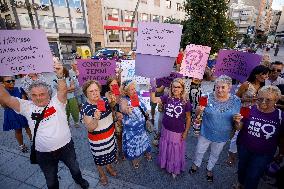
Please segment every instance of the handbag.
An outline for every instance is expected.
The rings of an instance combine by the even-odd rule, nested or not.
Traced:
[[[147,115],[140,105],[138,107],[141,112],[145,118],[146,124],[145,122],[145,127],[146,131],[149,131],[147,132],[152,133],[154,129],[153,125],[150,121],[149,119],[149,115]]]
[[[37,160],[36,159],[35,141],[35,139],[38,127],[40,122],[43,120],[45,111],[47,107],[47,105],[40,114],[35,118],[36,120],[34,131],[33,140],[32,147],[31,145],[30,161],[31,164],[38,164]]]

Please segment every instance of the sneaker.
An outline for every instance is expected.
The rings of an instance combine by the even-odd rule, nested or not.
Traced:
[[[26,153],[28,152],[28,147],[24,144],[19,146],[21,152]]]

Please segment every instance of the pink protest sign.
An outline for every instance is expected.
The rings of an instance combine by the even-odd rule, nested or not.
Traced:
[[[13,75],[33,73],[49,72],[53,72],[53,59],[47,39],[45,32],[42,30],[0,30],[0,75]]]
[[[106,84],[107,78],[110,76],[114,76],[115,74],[116,63],[115,60],[103,60],[85,59],[78,59],[77,62],[77,66],[80,74],[78,80],[81,87],[84,83],[85,82],[89,80],[96,80],[102,84],[102,85]]]
[[[227,75],[241,82],[244,82],[248,78],[250,73],[255,66],[259,65],[263,57],[259,55],[246,52],[237,51],[233,50],[220,50],[218,54],[217,62],[215,67],[216,69],[214,75],[219,76],[223,74]]]
[[[204,73],[207,63],[211,48],[211,47],[199,45],[189,44],[191,45],[187,45],[185,52],[183,61],[181,65],[181,69],[180,73],[184,75],[185,76],[201,79],[203,78]]]
[[[151,22],[139,22],[138,25],[137,48],[137,53],[141,54],[154,55],[172,57],[177,57],[179,51],[182,32],[182,30],[183,26],[178,24],[161,23]]]

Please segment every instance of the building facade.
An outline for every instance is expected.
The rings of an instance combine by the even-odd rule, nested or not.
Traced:
[[[0,0],[1,8],[0,18],[1,22],[1,29],[19,29],[23,30],[28,29],[42,29],[46,32],[49,43],[52,50],[55,54],[65,60],[72,59],[72,53],[80,46],[90,46],[91,36],[89,30],[89,25],[86,18],[87,18],[86,5],[84,0],[18,0],[16,1]]]
[[[280,17],[280,18],[276,32],[276,36],[284,42],[284,6],[282,6],[282,13]]]
[[[277,29],[281,15],[282,12],[279,10],[273,10],[272,13],[272,17],[270,27],[270,33],[275,33]]]
[[[138,0],[87,0],[88,13],[88,19],[90,27],[90,31],[92,36],[92,43],[93,49],[108,48],[119,48],[125,51],[129,51],[131,44],[131,31],[133,31],[136,37],[137,31],[137,23],[141,21],[156,22],[163,22],[166,18],[170,17],[181,20],[185,19],[185,11],[183,10],[183,6],[184,0],[139,0],[139,4],[135,20],[133,26],[131,26],[132,17],[136,7]]]

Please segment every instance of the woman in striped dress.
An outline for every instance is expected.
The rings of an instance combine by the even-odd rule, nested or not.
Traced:
[[[108,185],[108,180],[104,171],[103,167],[106,166],[106,172],[113,176],[118,175],[111,165],[115,160],[117,150],[114,135],[115,128],[110,105],[109,100],[105,97],[100,97],[101,86],[97,81],[91,80],[86,82],[83,86],[83,92],[87,98],[87,102],[82,105],[81,114],[83,121],[86,126],[88,130],[88,137],[91,151],[94,158],[95,163],[97,166],[100,177],[100,181],[102,185]]]

